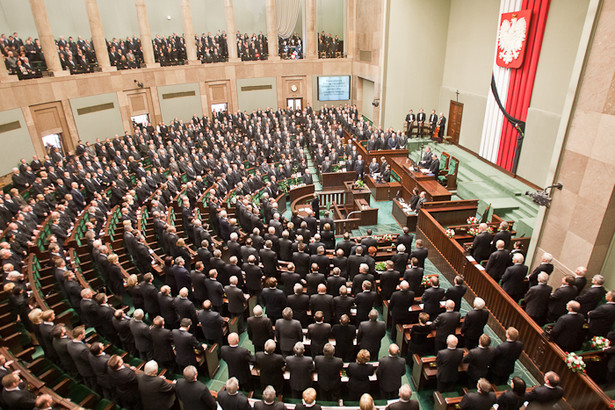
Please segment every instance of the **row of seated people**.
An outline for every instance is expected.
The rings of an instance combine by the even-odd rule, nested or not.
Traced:
[[[197,58],[203,63],[207,63],[224,62],[228,60],[228,47],[226,34],[223,30],[222,32],[218,32],[214,35],[210,32],[206,34],[203,32],[201,36],[195,35],[195,39],[197,51]]]
[[[279,54],[280,58],[287,60],[303,59],[303,45],[302,40],[296,32],[287,38],[278,37],[278,46]]]
[[[338,58],[343,57],[343,40],[339,39],[337,34],[333,36],[329,33],[325,33],[324,31],[318,34],[318,50],[319,58]]]
[[[80,35],[75,43],[73,36],[69,36],[67,41],[62,35],[60,38],[55,41],[61,65],[63,70],[67,70],[72,74],[80,74],[93,72],[97,64],[96,54],[90,40],[84,40]]]
[[[37,78],[42,76],[42,69],[45,63],[39,38],[33,39],[30,37],[24,42],[16,32],[8,36],[4,33],[0,35],[0,51],[4,58],[5,65],[10,75],[17,75],[19,79]]]
[[[157,62],[162,66],[169,66],[182,64],[187,58],[184,37],[173,33],[172,35],[166,36],[160,36],[158,33],[152,41],[155,60]]]
[[[242,34],[237,30],[236,36],[236,40],[238,56],[242,61],[248,61],[267,60],[268,54],[268,43],[267,36],[262,33],[249,35],[246,33]]]
[[[594,275],[587,287],[587,269],[583,267],[577,268],[574,275],[564,275],[561,286],[555,289],[548,285],[550,275],[553,271],[552,256],[548,253],[544,253],[539,264],[530,272],[524,261],[524,254],[517,252],[511,253],[506,249],[511,237],[507,221],[499,225],[499,230],[495,235],[489,232],[487,224],[479,224],[479,234],[474,238],[471,254],[478,261],[487,260],[485,271],[517,302],[521,302],[529,316],[539,325],[543,326],[547,323],[555,324],[552,335],[556,343],[565,351],[575,351],[580,349],[584,340],[597,336],[606,337],[615,321],[615,292],[607,291],[603,286],[605,278],[601,275]],[[586,318],[590,324],[585,331]],[[606,298],[606,303],[601,303]]]
[[[116,67],[118,70],[129,69],[135,69],[141,67],[143,61],[143,52],[140,38],[135,35],[132,37],[126,37],[126,39],[112,37],[112,40],[107,40],[107,49],[111,65]]]

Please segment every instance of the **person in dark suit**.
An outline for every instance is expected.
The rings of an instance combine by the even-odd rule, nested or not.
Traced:
[[[283,291],[277,288],[277,279],[273,277],[269,277],[266,282],[266,288],[264,288],[260,295],[261,303],[265,308],[267,315],[274,323],[282,317],[282,311],[287,305],[287,301]]]
[[[587,272],[587,268],[580,266],[575,270],[574,277],[575,285],[574,285],[577,289],[578,294],[580,295],[584,289],[587,283],[587,279],[586,276]]]
[[[272,251],[273,243],[270,239],[265,242],[264,248],[259,251],[259,255],[261,262],[263,265],[263,270],[264,274],[268,277],[278,277],[278,258],[276,252]]]
[[[222,283],[218,281],[219,272],[214,268],[209,270],[208,278],[204,281],[207,292],[207,297],[211,302],[214,310],[221,312],[223,308],[224,302],[224,289]]]
[[[318,375],[320,399],[327,401],[338,401],[340,397],[341,385],[341,372],[343,368],[343,362],[341,358],[334,356],[335,352],[335,347],[330,343],[326,343],[323,348],[323,355],[319,355],[314,358],[315,368]]]
[[[274,333],[272,323],[270,319],[263,316],[263,311],[261,305],[256,305],[253,309],[254,316],[247,319],[247,328],[248,336],[255,348],[256,353],[264,350],[264,346],[266,341],[274,337]]]
[[[251,410],[252,408],[246,396],[239,392],[239,383],[237,379],[232,377],[226,381],[225,388],[217,396],[217,400],[222,410]]]
[[[389,347],[389,356],[384,357],[379,360],[379,364],[376,373],[380,389],[381,399],[393,399],[397,395],[401,385],[401,380],[406,371],[406,367],[405,360],[398,356],[399,352],[399,347],[395,344],[391,344]]]
[[[467,286],[464,283],[463,276],[456,276],[454,280],[454,286],[450,287],[446,290],[444,298],[452,300],[455,302],[455,306],[454,311],[459,311],[461,306],[461,301],[467,290]]]
[[[403,276],[403,280],[407,281],[410,287],[410,290],[417,296],[421,296],[422,290],[420,286],[423,279],[424,268],[418,267],[418,258],[414,257],[410,259],[410,268],[406,269]]]
[[[410,287],[407,281],[403,280],[400,284],[400,290],[393,292],[389,301],[389,310],[391,313],[393,329],[391,335],[392,339],[396,341],[397,329],[397,325],[406,323],[409,317],[408,313],[410,308],[414,302],[415,293],[409,289]]]
[[[555,322],[558,318],[566,313],[566,305],[568,302],[576,297],[576,289],[574,286],[574,278],[571,276],[566,276],[562,278],[562,285],[551,294],[548,305],[547,322]]]
[[[523,344],[518,340],[519,334],[518,330],[513,327],[509,327],[506,331],[506,340],[498,345],[495,349],[495,355],[489,370],[490,372],[489,380],[496,385],[501,385],[507,383],[510,375],[514,370],[515,364],[523,349]]]
[[[370,378],[374,373],[375,369],[373,365],[369,363],[371,357],[369,351],[365,349],[361,349],[357,354],[356,361],[349,364],[346,372],[349,379],[348,384],[348,396],[350,400],[357,401],[363,393],[370,391]]]
[[[153,324],[150,330],[150,334],[152,339],[152,344],[153,348],[152,359],[171,372],[175,371],[175,354],[172,346],[173,338],[170,330],[164,328],[164,319],[160,316],[156,316],[153,321]]]
[[[250,369],[250,363],[254,363],[254,357],[247,349],[238,346],[239,342],[239,337],[237,333],[232,333],[228,335],[228,346],[222,346],[221,351],[221,357],[227,363],[229,375],[231,377],[235,377],[239,380],[240,388],[245,391],[249,391],[252,390],[252,385]]]
[[[429,313],[421,312],[418,317],[418,323],[414,325],[410,328],[410,340],[408,346],[408,354],[406,358],[406,362],[412,369],[413,365],[413,360],[412,356],[415,354],[422,356],[433,353],[433,349],[427,340],[427,337],[432,331]]]
[[[395,290],[399,284],[400,276],[400,272],[394,269],[394,262],[390,260],[386,262],[386,270],[380,274],[380,293],[382,300],[389,300],[392,294]]]
[[[410,258],[416,258],[418,262],[416,266],[424,269],[425,265],[425,261],[428,256],[428,249],[425,247],[422,239],[417,239],[415,242],[415,249],[410,253]]]
[[[594,310],[602,300],[607,291],[603,288],[604,281],[604,277],[601,275],[595,275],[592,279],[592,285],[582,293],[577,296],[575,300],[580,303],[580,309],[579,313],[586,317],[589,311]]]
[[[142,373],[137,374],[138,387],[144,408],[149,408],[172,409],[175,402],[175,381],[168,383],[162,378],[158,376],[158,364],[153,360],[146,363]]]
[[[442,142],[445,134],[446,118],[443,114],[444,113],[440,113],[435,127],[439,127],[438,140],[438,142]]]
[[[97,388],[96,380],[96,376],[90,364],[90,359],[91,354],[89,349],[84,342],[85,336],[85,326],[77,326],[72,331],[72,341],[66,345],[68,353],[73,360],[79,374],[85,382],[88,387],[94,390]]]
[[[372,283],[366,279],[362,284],[363,291],[359,293],[355,296],[355,303],[357,308],[356,321],[359,324],[364,321],[368,320],[368,315],[374,307],[377,298],[377,294],[371,290],[372,288]]]
[[[203,383],[197,380],[198,374],[196,367],[192,366],[187,366],[183,372],[183,379],[178,379],[175,388],[177,397],[184,409],[196,409],[215,410],[217,406],[216,402],[207,386]]]
[[[361,322],[358,327],[357,340],[359,347],[368,351],[372,357],[377,358],[380,348],[382,339],[386,334],[386,326],[384,322],[378,320],[378,310],[372,309],[368,316],[369,320]]]
[[[315,192],[313,198],[311,202],[311,207],[313,215],[318,219],[320,215],[320,206],[319,197],[318,193]]]
[[[282,355],[275,353],[276,343],[270,339],[265,342],[265,350],[263,351],[256,352],[255,357],[255,363],[258,367],[260,372],[260,384],[263,389],[271,384],[277,391],[283,391],[285,361]]]
[[[423,303],[423,311],[429,314],[431,318],[436,318],[440,314],[441,310],[440,302],[443,298],[445,294],[445,290],[439,287],[439,279],[437,276],[433,276],[430,280],[431,286],[425,290],[421,298],[421,302]]]
[[[419,410],[419,403],[415,400],[411,400],[412,394],[412,390],[408,384],[405,384],[400,387],[398,394],[399,394],[399,400],[387,405],[384,410]]]
[[[440,162],[437,155],[433,153],[432,158],[432,159],[429,165],[428,170],[428,175],[431,175],[436,176],[439,174],[440,166]]]
[[[545,272],[542,272],[537,276],[538,284],[531,287],[526,293],[524,297],[526,313],[540,326],[544,325],[546,321],[548,305],[552,290],[551,286],[547,285],[550,276]]]
[[[541,262],[532,272],[528,277],[530,287],[535,286],[538,282],[537,277],[540,272],[545,272],[550,276],[554,269],[552,262],[553,256],[546,252],[542,254]]]
[[[284,403],[277,401],[276,389],[272,386],[266,386],[263,391],[262,396],[262,401],[258,401],[254,403],[254,410],[285,410],[285,406]]]
[[[280,347],[283,356],[289,356],[292,354],[295,344],[303,340],[303,333],[301,325],[299,321],[293,318],[293,310],[290,308],[285,308],[282,313],[282,318],[277,320],[275,323],[275,335]]]
[[[490,254],[486,267],[486,272],[497,282],[499,282],[507,267],[508,267],[512,264],[512,260],[509,251],[505,247],[505,243],[503,240],[499,240],[496,245],[496,250]]]
[[[582,335],[585,319],[583,315],[579,313],[580,305],[577,301],[572,300],[567,303],[566,307],[569,313],[561,316],[555,324],[552,331],[552,335],[555,343],[559,345],[565,352],[571,352],[579,350],[582,344]]]
[[[552,408],[563,396],[563,390],[561,386],[559,386],[560,378],[554,371],[548,371],[544,377],[544,385],[536,387],[525,395],[525,401],[529,402],[527,409],[538,408]]]
[[[293,290],[293,294],[287,297],[287,303],[288,307],[292,308],[293,313],[293,317],[301,323],[302,327],[307,327],[308,323],[310,322],[310,318],[308,316],[308,312],[310,308],[310,296],[309,296],[303,292],[303,285],[300,283],[295,283]]]
[[[332,329],[332,334],[336,342],[336,348],[335,355],[343,359],[344,362],[349,362],[355,354],[355,348],[356,328],[354,324],[350,324],[350,320],[349,315],[345,314],[340,317],[339,324],[335,324]]]
[[[113,399],[112,387],[107,370],[107,364],[110,356],[103,352],[103,344],[96,342],[90,346],[90,352],[91,354],[89,358],[92,369],[95,375],[97,384],[104,397],[107,399]]]
[[[229,285],[225,286],[224,290],[227,297],[228,303],[228,310],[232,318],[237,318],[239,330],[242,331],[243,325],[243,319],[246,306],[246,297],[243,292],[238,286],[238,276],[231,276],[229,280]]]
[[[432,324],[432,328],[436,330],[434,342],[436,352],[446,348],[447,342],[447,336],[456,334],[456,329],[460,322],[460,312],[454,312],[455,302],[451,300],[447,300],[445,305],[446,311],[438,315]]]
[[[460,409],[467,410],[490,410],[496,401],[496,396],[491,385],[488,380],[481,378],[477,383],[477,392],[470,392],[464,396],[460,403]]]
[[[141,284],[141,292],[143,296],[144,302],[144,309],[147,313],[150,319],[156,316],[160,313],[158,301],[158,291],[153,284],[153,275],[150,273],[146,273],[143,277],[143,281]]]
[[[503,289],[515,302],[518,302],[521,297],[523,297],[525,287],[524,282],[525,276],[527,275],[528,267],[523,264],[523,257],[520,253],[513,256],[513,266],[507,267],[500,282]]]
[[[457,348],[458,342],[458,338],[451,333],[446,340],[447,349],[439,350],[436,357],[437,371],[437,390],[442,393],[452,391],[456,384],[459,377],[459,373],[458,368],[462,361],[463,357],[463,350]]]
[[[488,259],[490,255],[490,251],[491,243],[493,239],[493,235],[488,231],[488,225],[485,223],[481,223],[478,228],[479,233],[475,237],[472,244],[471,253],[472,257],[479,263],[483,260]]]
[[[471,349],[468,354],[464,357],[463,362],[469,364],[467,373],[469,380],[469,384],[472,385],[480,379],[488,376],[488,371],[495,355],[495,349],[490,346],[491,340],[489,336],[483,333],[480,337],[480,346]]]
[[[296,342],[293,348],[294,355],[286,357],[286,367],[290,374],[290,380],[289,382],[293,396],[296,398],[301,397],[303,391],[312,386],[312,373],[314,369],[314,363],[312,359],[304,356],[305,349],[302,342]]]
[[[224,326],[226,322],[224,318],[219,313],[212,309],[212,305],[209,300],[205,300],[202,305],[203,309],[198,311],[197,317],[206,342],[212,344],[217,344],[222,347],[224,339]]]
[[[354,170],[357,174],[357,179],[363,179],[365,171],[365,162],[362,157],[362,155],[358,155],[357,160],[354,165]]]
[[[108,368],[108,375],[114,390],[114,397],[118,399],[118,404],[125,408],[132,409],[141,407],[137,378],[134,366],[125,365],[121,357],[117,355],[112,355],[107,362]]]
[[[153,346],[149,328],[143,321],[144,313],[142,309],[138,309],[133,312],[133,317],[130,323],[130,329],[135,341],[135,345],[140,357],[144,360],[150,360],[152,356]]]
[[[526,391],[526,382],[521,378],[516,376],[511,379],[510,386],[512,387],[499,396],[496,402],[499,405],[498,410],[518,410],[523,404]]]
[[[302,397],[302,403],[295,405],[295,410],[322,410],[322,407],[316,403],[316,399],[317,395],[315,388],[308,388],[303,392]]]
[[[589,326],[588,331],[588,337],[599,336],[606,337],[615,321],[615,291],[612,290],[606,293],[606,302],[588,313]]]
[[[2,394],[2,398],[8,409],[33,409],[35,406],[36,396],[31,392],[27,390],[23,390],[19,386],[23,383],[17,374],[9,373],[2,378],[2,383],[3,387]]]
[[[312,358],[322,354],[324,346],[328,342],[331,335],[331,325],[324,322],[324,315],[322,311],[315,311],[314,318],[315,323],[310,324],[307,329],[307,336],[311,342],[311,354]]]
[[[176,362],[179,368],[183,373],[183,369],[187,366],[196,366],[197,364],[195,350],[201,354],[205,352],[206,346],[205,344],[200,344],[195,337],[189,330],[192,325],[192,321],[188,318],[183,318],[180,323],[180,329],[172,329],[173,341],[175,346],[176,358]]]
[[[476,297],[473,302],[474,309],[468,312],[464,318],[464,322],[461,328],[461,333],[464,337],[464,343],[466,348],[471,349],[477,346],[481,335],[483,333],[484,327],[487,323],[489,316],[489,311],[485,307],[484,299]]]

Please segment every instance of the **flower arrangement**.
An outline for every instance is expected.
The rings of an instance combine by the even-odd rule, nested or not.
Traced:
[[[606,348],[610,347],[610,341],[604,337],[598,336],[594,336],[590,341],[590,345],[593,349],[598,350],[602,350]]]
[[[453,238],[455,235],[455,230],[453,229],[446,229],[445,234],[448,238]]]
[[[477,224],[479,223],[478,219],[474,216],[469,216],[467,220],[467,224]]]
[[[359,179],[360,180],[355,181],[355,186],[360,188],[364,188],[365,186],[365,182],[363,180]]]
[[[469,228],[467,231],[468,234],[472,236],[477,236],[479,233],[478,229],[473,227],[474,228]]]
[[[392,242],[393,238],[393,235],[391,234],[386,234],[382,236],[382,241],[385,242]]]
[[[375,270],[380,271],[385,271],[386,269],[386,263],[384,262],[377,262],[379,263],[375,264]]]
[[[586,365],[582,358],[573,352],[567,354],[564,360],[569,369],[576,373],[585,373],[585,369]]]
[[[429,276],[424,275],[421,281],[421,286],[426,289],[430,287],[431,287],[431,277]]]

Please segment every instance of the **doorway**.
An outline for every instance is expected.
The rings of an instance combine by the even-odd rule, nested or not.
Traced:
[[[151,122],[149,120],[149,115],[150,114],[146,113],[144,114],[133,116],[131,117],[131,121],[134,129],[138,126],[144,127]]]
[[[62,138],[62,133],[56,134],[49,134],[42,137],[42,141],[46,152],[48,153],[54,148],[58,148],[61,154],[64,155],[65,153]]]
[[[452,137],[450,141],[453,144],[458,144],[459,140],[463,109],[463,103],[456,102],[451,100],[450,102],[449,113],[448,126],[446,135]]]
[[[293,110],[302,110],[302,98],[287,98],[287,108]]]

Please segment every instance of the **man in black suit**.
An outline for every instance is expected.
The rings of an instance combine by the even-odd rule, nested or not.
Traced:
[[[192,321],[188,318],[183,318],[180,323],[180,329],[172,329],[173,341],[175,346],[176,358],[176,362],[181,372],[187,366],[196,366],[197,364],[195,350],[202,354],[207,347],[205,344],[200,344],[196,338],[189,330],[192,325]]]
[[[485,303],[482,298],[476,297],[473,302],[474,309],[468,312],[464,318],[464,322],[461,328],[461,333],[464,337],[465,348],[472,349],[478,345],[479,338],[483,332],[484,327],[487,323],[489,317],[489,313],[487,309],[485,309]]]
[[[462,361],[464,353],[462,349],[457,349],[458,340],[455,335],[451,334],[446,340],[446,348],[442,350],[438,351],[436,358],[437,370],[437,390],[442,393],[452,391],[454,388],[459,377],[459,373],[458,368]]]
[[[535,408],[552,408],[563,396],[563,390],[561,386],[559,386],[560,378],[554,371],[548,371],[544,377],[544,385],[536,387],[525,395],[525,400],[529,402],[528,409]]]
[[[588,333],[588,337],[599,336],[606,337],[615,321],[615,291],[613,290],[606,293],[606,302],[588,313],[589,326]]]
[[[562,278],[562,285],[551,294],[549,301],[547,319],[548,322],[555,322],[558,318],[566,313],[566,305],[568,302],[576,297],[576,289],[574,286],[574,278],[571,276],[566,276]]]
[[[96,381],[105,398],[111,400],[113,399],[112,386],[107,371],[107,364],[110,356],[103,352],[103,344],[96,342],[91,345],[90,350],[91,354],[89,358],[91,366],[96,378]]]
[[[311,206],[312,212],[316,219],[318,219],[320,215],[320,206],[319,197],[318,193],[315,192],[313,198],[311,202]]]
[[[447,338],[450,334],[455,335],[456,329],[460,322],[460,313],[455,311],[454,312],[455,302],[451,300],[447,300],[445,304],[446,311],[438,315],[432,324],[432,328],[436,330],[436,333],[434,341],[435,351],[438,352],[446,347],[447,342]]]
[[[244,313],[246,306],[246,296],[243,292],[238,286],[238,276],[231,276],[229,280],[229,284],[224,289],[228,302],[228,310],[232,318],[237,318],[239,331],[243,331],[243,321]]]
[[[187,366],[183,372],[183,379],[177,380],[176,387],[176,394],[178,399],[183,406],[184,409],[196,409],[215,410],[217,406],[216,402],[207,386],[203,383],[197,380],[198,374],[196,367],[192,366]]]
[[[311,353],[312,359],[318,355],[322,355],[324,345],[328,342],[331,335],[331,325],[324,322],[324,315],[322,311],[315,311],[314,318],[315,323],[309,324],[307,331],[307,336],[311,342]]]
[[[418,258],[414,257],[410,259],[410,268],[406,269],[403,276],[403,280],[407,281],[409,285],[411,291],[417,295],[420,290],[420,286],[423,278],[424,269],[419,267],[418,264]]]
[[[335,347],[330,343],[325,343],[323,350],[323,355],[316,356],[314,360],[319,382],[319,390],[321,400],[334,401],[338,401],[340,396],[341,386],[341,379],[340,375],[343,368],[343,362],[341,358],[334,356],[335,352]]]
[[[524,257],[520,254],[515,254],[513,257],[513,266],[507,267],[500,282],[503,289],[517,303],[521,297],[523,297],[525,285],[524,284],[524,280],[527,274],[528,268],[527,266],[523,265]]]
[[[172,409],[175,402],[175,381],[167,383],[165,379],[158,376],[158,364],[153,360],[146,363],[142,372],[137,375],[138,388],[140,393],[142,405],[146,408],[151,408]]]
[[[270,319],[263,316],[263,311],[261,305],[256,305],[253,309],[254,316],[247,319],[247,328],[248,336],[255,348],[255,352],[262,352],[266,341],[274,337],[274,333],[272,323]]]
[[[290,379],[289,383],[292,391],[293,397],[298,398],[302,396],[303,391],[311,386],[313,381],[312,377],[312,373],[314,369],[314,363],[312,359],[304,356],[305,349],[302,342],[297,342],[293,348],[294,355],[286,357],[286,367],[290,374]]]
[[[368,260],[363,254],[364,250],[362,246],[357,246],[355,250],[355,254],[348,256],[347,263],[347,269],[348,277],[351,281],[359,272],[360,264],[366,264]]]
[[[427,289],[426,289],[421,298],[421,302],[423,303],[423,311],[429,314],[432,320],[436,318],[440,314],[441,310],[440,302],[443,298],[445,294],[445,290],[439,287],[439,279],[436,275],[430,278],[431,286]]]
[[[541,262],[532,272],[528,277],[530,287],[537,285],[537,277],[540,272],[546,272],[549,276],[553,271],[554,267],[552,263],[553,256],[546,252],[542,254]]]
[[[409,253],[406,252],[408,248],[402,243],[396,245],[397,254],[393,255],[391,258],[394,264],[394,270],[395,270],[401,273],[405,272],[408,264],[409,257]]]
[[[152,356],[153,346],[149,327],[143,322],[144,312],[140,309],[136,309],[133,313],[133,317],[130,323],[130,329],[135,341],[135,345],[140,357],[144,360],[150,360]]]
[[[212,344],[216,343],[219,347],[223,345],[224,335],[224,326],[226,322],[219,312],[213,311],[211,301],[207,300],[202,303],[203,309],[196,314],[206,342]]]
[[[170,329],[174,329],[178,327],[179,319],[176,309],[176,303],[174,298],[170,295],[171,289],[168,285],[164,285],[160,288],[160,292],[158,294],[158,303],[160,314],[164,319],[165,324],[166,328]]]
[[[158,302],[158,291],[153,284],[153,275],[150,273],[146,273],[143,277],[143,281],[141,284],[141,291],[143,296],[144,302],[144,309],[147,313],[150,319],[156,316],[160,313]]]
[[[357,341],[360,349],[365,349],[369,351],[371,357],[377,358],[380,348],[382,339],[386,334],[386,326],[384,322],[378,320],[378,310],[372,309],[369,313],[368,317],[369,319],[360,323],[358,328]]]
[[[172,344],[173,338],[170,330],[164,328],[164,320],[160,315],[154,318],[150,333],[152,341],[153,349],[152,359],[171,372],[174,372],[175,368],[175,355]]]
[[[122,407],[130,409],[135,408],[140,408],[141,405],[136,374],[136,368],[133,366],[126,365],[121,357],[117,355],[112,355],[107,362],[108,368],[108,374],[111,384],[114,388],[115,396]]]
[[[293,309],[286,307],[282,313],[282,318],[277,320],[275,323],[275,337],[279,344],[283,356],[288,356],[292,355],[294,344],[303,340],[303,333],[301,325],[299,321],[293,318]]]
[[[464,283],[463,277],[457,275],[454,280],[454,286],[450,287],[446,290],[444,298],[452,300],[455,302],[455,306],[454,310],[458,312],[461,306],[461,301],[467,290],[467,286]]]
[[[90,364],[90,358],[91,354],[89,349],[84,342],[85,336],[85,326],[76,326],[72,332],[72,341],[67,344],[67,350],[74,362],[78,372],[85,382],[86,385],[93,390],[97,390],[96,376]]]
[[[277,279],[274,277],[269,277],[266,282],[266,286],[261,293],[260,297],[261,303],[265,308],[268,317],[275,323],[278,319],[282,317],[282,311],[287,305],[287,301],[283,291],[277,288]]]
[[[389,300],[392,294],[395,290],[399,284],[400,276],[400,272],[394,269],[394,263],[391,259],[386,262],[386,270],[380,274],[380,293],[382,300]]]
[[[439,127],[438,141],[441,142],[443,141],[443,138],[445,134],[446,118],[443,114],[444,113],[440,113],[436,126],[437,127]]]
[[[2,392],[2,397],[8,408],[13,409],[33,409],[35,406],[36,396],[31,392],[27,390],[23,390],[20,388],[21,380],[17,374],[9,373],[2,378],[3,391]]]
[[[417,239],[415,242],[415,249],[410,253],[410,258],[416,258],[418,262],[416,266],[424,269],[425,265],[425,261],[428,256],[428,249],[425,247],[422,239]]]
[[[419,410],[419,403],[415,400],[411,400],[412,392],[411,387],[407,384],[403,384],[399,390],[399,400],[392,403],[386,406],[384,410]]]
[[[272,249],[273,243],[270,239],[265,242],[264,248],[259,251],[259,255],[263,266],[263,272],[267,277],[278,276],[277,272],[278,268],[278,260],[277,255]]]
[[[580,303],[580,309],[579,313],[586,317],[589,311],[594,310],[602,300],[607,291],[603,288],[604,281],[604,277],[601,275],[595,275],[592,279],[592,285],[582,293],[577,296],[575,300]]]
[[[341,358],[346,362],[350,361],[356,356],[355,353],[356,326],[350,323],[349,315],[345,314],[340,317],[339,324],[335,324],[332,329],[332,333],[333,337],[336,341],[336,349],[335,356]]]
[[[546,321],[547,311],[548,305],[552,290],[551,286],[547,285],[550,276],[545,272],[541,272],[537,278],[538,284],[530,288],[526,293],[524,297],[526,313],[540,326],[544,325]]]
[[[204,281],[207,292],[207,297],[211,302],[214,310],[221,312],[223,307],[224,301],[224,289],[222,284],[217,280],[219,272],[215,269],[211,269],[209,272],[208,278]]]
[[[376,374],[379,385],[381,397],[383,399],[393,399],[398,392],[401,386],[401,380],[406,371],[406,367],[405,359],[399,357],[399,347],[395,344],[391,344],[388,349],[389,355],[380,359]]]
[[[475,236],[472,244],[471,253],[472,257],[479,263],[483,260],[488,259],[490,255],[490,251],[491,243],[493,239],[493,235],[488,231],[488,225],[485,223],[481,223],[478,227],[479,234]]]
[[[476,382],[477,392],[470,392],[465,395],[459,405],[462,410],[470,409],[474,410],[491,409],[497,398],[489,381],[484,378],[482,378]]]
[[[495,353],[494,358],[490,367],[490,375],[489,380],[496,385],[506,384],[510,375],[514,370],[515,364],[523,349],[523,343],[518,340],[519,334],[518,330],[513,327],[509,327],[506,331],[506,340],[500,344],[495,348]]]
[[[566,307],[568,311],[567,315],[562,315],[555,324],[552,331],[552,335],[555,343],[559,345],[565,352],[571,352],[579,350],[581,348],[583,327],[585,320],[584,316],[579,313],[580,305],[577,301],[572,300],[567,303]]]
[[[285,360],[282,355],[275,353],[276,343],[270,339],[265,342],[265,350],[263,351],[256,352],[255,357],[255,363],[258,367],[260,372],[260,384],[263,389],[271,384],[277,391],[283,392]]]
[[[586,279],[587,270],[585,267],[581,266],[575,270],[574,276],[575,286],[577,289],[578,294],[580,295],[584,289],[587,283],[587,277]]]
[[[469,384],[472,385],[480,379],[488,376],[489,367],[491,364],[495,355],[495,349],[490,346],[491,340],[489,336],[485,334],[482,334],[479,339],[480,343],[479,346],[471,349],[468,354],[464,357],[463,362],[469,364],[467,374],[468,372]]]
[[[342,237],[342,240],[337,242],[336,245],[335,249],[341,249],[343,250],[346,257],[349,257],[351,252],[352,247],[355,245],[354,241],[350,241],[350,234],[347,232],[345,232]],[[358,269],[358,264],[357,267]]]
[[[397,330],[397,325],[406,323],[409,316],[409,310],[414,302],[415,293],[410,290],[409,283],[404,279],[400,284],[400,290],[395,291],[391,296],[389,303],[389,311],[391,312],[393,329],[391,335],[392,340],[396,340]]]
[[[362,155],[358,155],[357,161],[355,162],[354,166],[354,170],[357,174],[357,179],[363,179],[365,171],[365,162],[362,157]]]
[[[232,377],[227,380],[225,385],[225,389],[220,392],[217,397],[217,400],[223,410],[251,410],[251,406],[246,396],[239,392],[239,383],[237,379]]]
[[[490,255],[486,266],[486,270],[489,275],[497,282],[499,282],[507,267],[509,267],[512,263],[510,253],[505,247],[505,242],[502,240],[498,240],[496,244],[496,250]]]
[[[510,245],[512,235],[509,229],[509,225],[507,221],[502,221],[498,228],[498,232],[494,236],[492,242],[491,248],[491,252],[496,252],[497,241],[503,240],[505,244],[504,248],[508,249]]]
[[[362,292],[358,293],[355,297],[355,302],[357,309],[356,319],[356,323],[360,323],[364,321],[368,320],[368,315],[374,307],[377,299],[377,294],[372,291],[372,282],[366,280],[362,282]]]
[[[252,390],[252,385],[250,369],[250,363],[254,362],[254,357],[247,349],[238,346],[239,342],[239,337],[237,333],[231,333],[228,337],[228,346],[223,346],[221,349],[221,356],[228,366],[229,377],[235,377],[239,380],[240,388],[245,391],[249,391]]]

